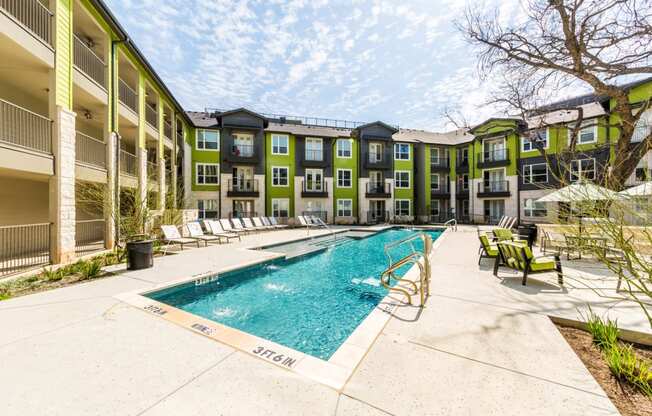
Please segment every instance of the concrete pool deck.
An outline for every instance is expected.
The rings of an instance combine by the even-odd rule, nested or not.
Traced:
[[[1,415],[244,415],[273,414],[286,415],[483,414],[519,415],[578,414],[619,414],[546,315],[562,312],[575,318],[584,298],[603,304],[578,289],[561,292],[554,286],[555,276],[540,275],[523,289],[516,279],[494,279],[489,262],[477,267],[477,238],[474,229],[461,227],[459,231],[447,233],[433,256],[432,295],[423,311],[407,306],[398,308],[342,389],[336,390],[122,303],[116,296],[126,292],[149,289],[166,282],[248,262],[271,258],[275,255],[248,248],[306,237],[306,230],[284,230],[245,236],[242,242],[187,250],[178,255],[157,258],[153,269],[124,273],[110,278],[0,302],[0,359],[4,367],[0,373]],[[619,307],[611,308],[632,326],[642,326],[636,311]],[[325,231],[312,230],[315,236]]]

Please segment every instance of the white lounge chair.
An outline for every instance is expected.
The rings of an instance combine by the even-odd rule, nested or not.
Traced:
[[[289,226],[284,224],[279,224],[276,218],[272,216],[273,217],[269,217],[270,224],[277,228],[286,228]]]
[[[241,240],[240,234],[232,232],[227,232],[222,229],[221,225],[218,221],[212,220],[204,220],[204,223],[209,230],[210,230],[212,235],[214,235],[225,238],[228,242],[232,239],[236,239]]]
[[[232,223],[227,219],[220,219],[219,222],[222,228],[225,232],[232,232],[240,235],[246,233],[246,231],[233,228]]]
[[[312,223],[307,220],[306,217],[302,216],[297,216],[297,220],[298,219],[301,226],[306,227],[311,227],[312,225]]]
[[[204,234],[200,224],[197,222],[191,222],[185,225],[191,237],[200,240],[204,241],[207,246],[209,242],[217,241],[219,243],[221,242],[221,238],[219,236],[207,235]]]
[[[179,244],[182,251],[185,244],[189,244],[193,243],[200,247],[200,240],[195,238],[182,237],[178,230],[176,226],[172,225],[162,225],[161,228],[163,235],[163,237],[160,242],[167,243],[163,251],[164,255],[167,251],[167,250],[171,244]]]
[[[264,231],[265,229],[264,227],[260,227],[256,225],[253,223],[251,218],[243,218],[242,220],[244,228],[252,232],[259,231]]]
[[[261,229],[266,230],[270,230],[274,229],[274,227],[269,225],[265,225],[260,217],[253,217],[252,219],[255,226]]]
[[[246,229],[243,225],[242,221],[237,218],[233,218],[232,217],[231,222],[235,231],[238,231],[248,233],[254,232],[256,230],[250,229]]]

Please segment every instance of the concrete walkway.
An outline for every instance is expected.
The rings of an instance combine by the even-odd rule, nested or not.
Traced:
[[[490,415],[590,415],[618,414],[615,408],[550,321],[537,295],[542,290],[553,292],[552,284],[533,282],[524,293],[476,265],[477,238],[474,232],[447,233],[433,257],[433,295],[421,314],[417,308],[399,307],[342,391],[337,391],[167,322],[118,301],[113,295],[270,256],[271,254],[245,248],[304,237],[307,231],[287,230],[248,236],[240,243],[190,250],[178,255],[157,259],[155,268],[16,299],[0,302],[0,392],[0,415],[56,415],[364,415]]]

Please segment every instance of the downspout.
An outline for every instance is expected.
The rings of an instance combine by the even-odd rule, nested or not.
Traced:
[[[111,89],[110,93],[112,98],[110,111],[111,117],[111,132],[116,135],[115,146],[114,185],[114,191],[115,211],[113,215],[114,221],[115,244],[119,244],[120,240],[120,159],[121,137],[117,131],[117,116],[116,112],[117,104],[114,100],[119,99],[116,93],[116,67],[117,45],[125,42],[129,39],[126,37],[120,40],[111,40]]]

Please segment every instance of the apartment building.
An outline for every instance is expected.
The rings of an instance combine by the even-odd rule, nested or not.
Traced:
[[[183,157],[182,148],[190,124],[188,117],[120,25],[100,0],[22,0],[18,1],[0,1],[0,54],[3,58],[0,78],[0,277],[28,265],[66,262],[93,250],[113,247],[113,214],[121,193],[133,190],[157,210],[177,199],[177,182],[182,173],[178,168]],[[79,189],[91,183],[106,190],[105,210],[79,201]]]

